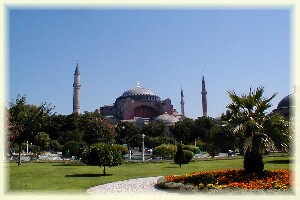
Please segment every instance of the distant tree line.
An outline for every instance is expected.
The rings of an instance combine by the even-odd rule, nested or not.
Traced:
[[[161,122],[151,122],[141,127],[131,123],[125,122],[120,123],[116,126],[110,125],[106,119],[97,112],[87,112],[80,114],[61,115],[53,112],[54,108],[51,104],[43,103],[39,106],[27,104],[25,96],[18,96],[14,101],[10,103],[7,109],[7,138],[9,143],[8,148],[12,148],[17,152],[24,150],[24,145],[27,141],[31,144],[29,149],[37,153],[44,150],[57,152],[60,151],[64,153],[68,150],[72,156],[81,157],[86,149],[95,144],[101,143],[101,145],[94,145],[91,151],[100,151],[104,144],[126,144],[130,148],[142,146],[142,134],[145,134],[145,146],[149,148],[154,148],[164,144],[169,144],[176,145],[180,144],[189,145],[195,145],[203,151],[206,151],[213,156],[219,152],[227,152],[231,150],[239,149],[240,153],[258,151],[257,149],[248,150],[253,143],[256,145],[263,143],[264,145],[259,145],[259,151],[266,150],[272,148],[290,150],[290,141],[293,136],[293,131],[291,131],[291,122],[277,115],[270,115],[265,112],[270,106],[270,101],[274,96],[266,99],[262,98],[263,88],[259,88],[255,91],[250,91],[248,95],[237,96],[234,92],[228,92],[229,96],[232,101],[227,107],[228,111],[217,120],[210,117],[199,117],[195,119],[186,118],[169,127]]]
[[[189,118],[183,120],[168,128],[163,122],[152,122],[142,127],[137,126],[133,123],[125,122],[120,123],[115,127],[109,124],[107,120],[97,112],[86,112],[82,114],[76,114],[64,115],[53,113],[54,108],[50,104],[44,103],[39,106],[27,104],[25,96],[18,96],[16,100],[10,103],[10,107],[7,109],[8,127],[8,139],[10,148],[14,148],[17,153],[25,148],[24,144],[28,141],[30,145],[29,150],[32,151],[59,151],[64,153],[67,149],[74,156],[80,156],[86,146],[100,142],[114,144],[126,144],[130,148],[142,146],[141,134],[145,134],[145,146],[149,148],[154,148],[162,144],[175,144],[179,143],[188,144],[196,144],[201,150],[206,151],[212,147],[216,147],[221,151],[227,151],[235,148],[235,143],[234,138],[227,129],[220,126],[220,122],[210,117],[200,117],[194,120]]]

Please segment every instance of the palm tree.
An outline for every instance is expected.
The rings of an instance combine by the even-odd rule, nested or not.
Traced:
[[[232,114],[227,123],[233,130],[233,133],[239,138],[244,140],[244,167],[246,172],[252,172],[259,173],[264,170],[264,166],[262,158],[262,150],[269,148],[288,148],[290,139],[289,134],[288,122],[284,120],[284,118],[278,115],[267,115],[266,110],[271,107],[270,101],[276,96],[276,92],[269,98],[263,98],[264,87],[259,87],[254,91],[250,90],[248,95],[243,94],[239,96],[233,91],[229,91],[228,94],[232,102],[226,106]]]

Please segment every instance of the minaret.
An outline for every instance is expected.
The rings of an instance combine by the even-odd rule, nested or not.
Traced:
[[[206,96],[207,92],[205,88],[205,83],[204,76],[202,76],[202,93],[201,91],[202,97],[202,104],[203,112],[203,116],[207,117],[207,98]]]
[[[73,94],[73,113],[81,114],[80,113],[80,86],[81,88],[80,81],[80,74],[78,62],[76,68],[74,75],[74,80],[73,89],[74,87]]]
[[[181,107],[181,115],[184,116],[185,116],[184,109],[184,97],[182,87],[181,88],[181,103],[180,101]]]

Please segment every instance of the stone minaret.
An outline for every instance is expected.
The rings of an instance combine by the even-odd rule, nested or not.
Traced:
[[[201,91],[202,97],[202,104],[203,112],[203,116],[207,117],[207,98],[206,96],[207,92],[205,88],[205,83],[204,76],[202,76],[202,93]]]
[[[73,89],[74,87],[73,94],[73,113],[81,114],[80,113],[80,86],[81,88],[80,81],[80,74],[78,62],[77,64],[74,76],[74,80]]]
[[[184,97],[182,87],[181,88],[181,103],[180,101],[181,107],[181,115],[184,116],[185,116],[184,107]]]

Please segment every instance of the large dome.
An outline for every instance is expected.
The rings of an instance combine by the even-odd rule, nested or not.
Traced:
[[[136,87],[131,89],[124,92],[122,96],[123,96],[126,97],[124,96],[139,95],[148,95],[155,96],[155,94],[151,91],[145,88],[143,88],[138,86]]]
[[[289,108],[289,107],[293,106],[293,94],[291,94],[287,96],[282,99],[278,104],[277,109]]]

